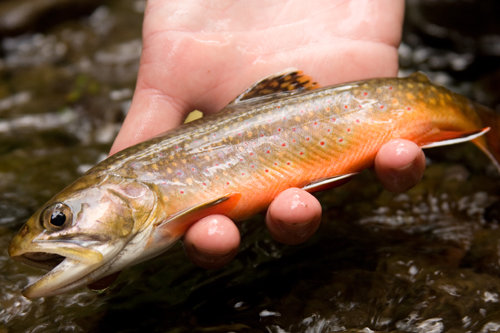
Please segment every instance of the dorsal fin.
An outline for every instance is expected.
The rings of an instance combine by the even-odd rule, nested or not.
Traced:
[[[251,86],[231,102],[229,105],[234,105],[242,102],[255,101],[267,101],[271,99],[296,94],[305,91],[316,89],[320,87],[311,77],[294,68],[290,68],[286,70],[269,76],[257,82]]]
[[[408,78],[414,79],[414,80],[422,82],[430,82],[429,78],[422,72],[420,70],[409,75]]]

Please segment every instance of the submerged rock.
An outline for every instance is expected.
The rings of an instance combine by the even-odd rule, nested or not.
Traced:
[[[90,13],[102,3],[102,0],[80,0],[76,1],[72,0],[8,0],[0,3],[0,36],[12,36],[35,30],[39,31],[63,21],[70,20]]]

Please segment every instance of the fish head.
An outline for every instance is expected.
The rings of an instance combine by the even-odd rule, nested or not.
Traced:
[[[91,283],[118,271],[126,265],[127,258],[123,260],[123,251],[132,240],[143,231],[151,216],[156,204],[155,196],[147,185],[133,180],[115,179],[108,177],[100,181],[89,181],[84,178],[74,183],[57,195],[35,213],[22,227],[11,243],[9,249],[9,255],[14,259],[35,267],[50,270],[46,274],[23,290],[23,295],[30,298],[57,295]]]

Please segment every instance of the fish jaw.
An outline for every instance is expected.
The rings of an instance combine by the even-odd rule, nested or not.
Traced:
[[[47,273],[37,280],[24,288],[23,293],[25,297],[32,298],[52,296],[64,293],[88,284],[101,277],[105,274],[111,274],[112,265],[110,265],[110,259],[116,256],[123,246],[117,246],[113,247],[108,244],[101,245],[93,248],[72,243],[52,241],[45,242],[41,241],[35,241],[22,247],[16,246],[18,242],[16,236],[9,249],[9,253],[12,259],[22,262],[31,266],[49,270]]]
[[[140,230],[145,227],[150,218],[154,218],[155,196],[143,185],[120,180],[103,184],[99,187],[93,186],[75,191],[68,195],[63,191],[35,213],[25,224],[11,242],[8,253],[13,259],[38,268],[49,270],[45,275],[24,289],[23,295],[29,298],[52,296],[64,293],[90,284],[123,269],[130,261],[137,259],[127,249],[139,235],[146,234]],[[66,215],[68,223],[59,228],[48,228],[44,222],[45,210],[56,205],[63,205],[72,212]],[[135,197],[142,209],[131,204],[128,195]],[[137,248],[136,256],[142,250]],[[137,196],[145,200],[137,200]]]

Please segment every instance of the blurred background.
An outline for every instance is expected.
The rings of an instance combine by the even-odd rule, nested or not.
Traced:
[[[222,270],[208,271],[197,268],[188,261],[179,245],[161,257],[127,270],[109,290],[99,295],[85,290],[46,299],[28,300],[20,296],[22,288],[42,273],[8,259],[7,247],[14,234],[31,214],[62,188],[106,156],[130,105],[141,52],[141,26],[146,0],[2,0],[0,7],[0,332],[376,332],[495,332],[500,330],[500,201],[500,177],[484,156],[470,144],[427,150],[428,169],[421,184],[404,194],[393,194],[383,190],[370,172],[365,172],[343,187],[319,194],[325,212],[320,232],[305,244],[293,247],[280,245],[270,239],[259,216],[242,224],[243,244],[237,259]],[[436,83],[500,111],[500,2],[493,0],[407,0],[404,36],[399,51],[402,77],[421,69]]]

